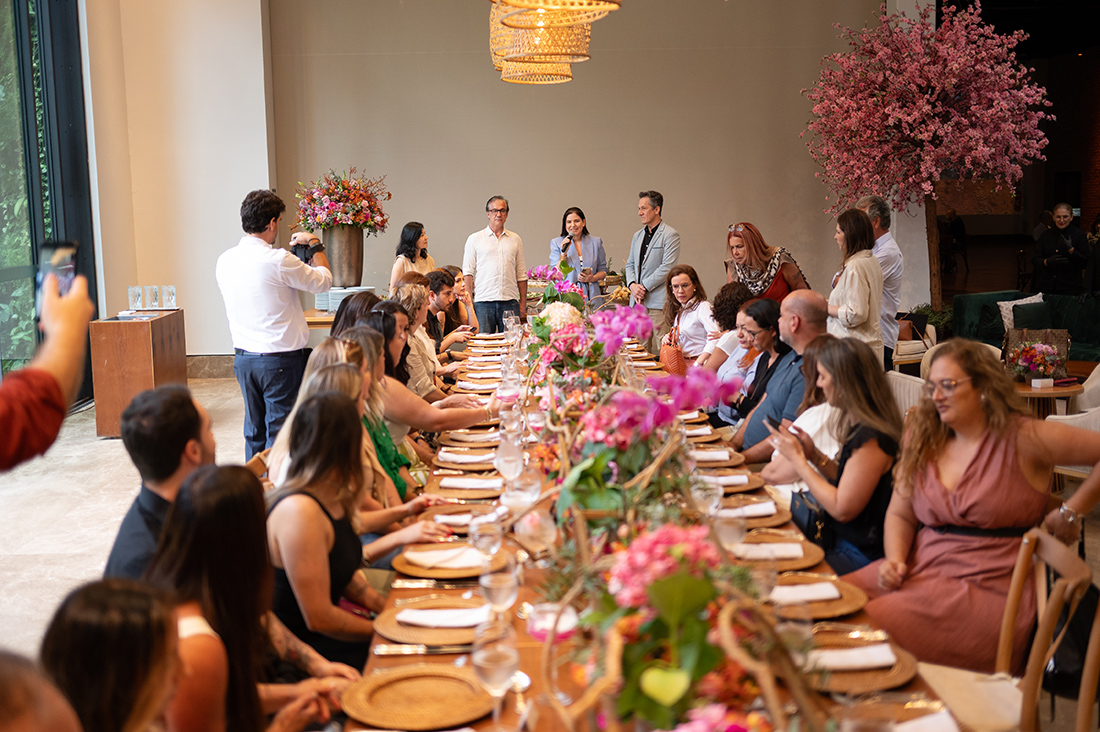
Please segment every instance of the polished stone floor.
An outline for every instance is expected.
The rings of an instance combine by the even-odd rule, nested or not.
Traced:
[[[94,407],[67,417],[57,442],[42,456],[0,476],[0,646],[35,656],[42,635],[58,602],[75,586],[100,577],[121,520],[137,492],[140,480],[120,440],[96,437]],[[242,463],[244,458],[243,402],[235,379],[194,379],[189,384],[196,399],[209,411],[217,444],[218,464]]]
[[[139,480],[120,440],[96,437],[94,407],[68,417],[58,439],[46,454],[0,477],[0,646],[33,656],[55,608],[66,594],[80,584],[100,577],[120,522],[139,488]],[[242,463],[245,455],[242,433],[243,402],[235,379],[193,379],[188,383],[195,397],[210,413],[217,446],[218,464]],[[1049,723],[1049,700],[1045,695],[1041,705],[1043,726],[1050,732],[1072,731],[1076,704],[1059,699],[1055,723]],[[1086,548],[1095,577],[1100,577],[1100,507],[1086,521]]]

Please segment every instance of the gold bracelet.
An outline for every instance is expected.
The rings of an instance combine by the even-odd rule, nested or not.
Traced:
[[[492,414],[490,407],[486,406],[483,408],[485,409],[486,419],[485,421],[490,421],[493,419]]]
[[[821,453],[821,460],[819,464],[819,468],[823,468],[829,463],[829,458],[823,453]]]

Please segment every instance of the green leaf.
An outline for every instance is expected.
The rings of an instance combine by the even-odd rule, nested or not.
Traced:
[[[567,260],[564,257],[559,263],[558,268],[565,276],[575,271],[575,268],[568,264]]]
[[[708,581],[690,576],[685,570],[671,576],[652,583],[647,591],[650,602],[665,622],[670,626],[678,626],[687,615],[698,612],[717,596],[712,584]]]

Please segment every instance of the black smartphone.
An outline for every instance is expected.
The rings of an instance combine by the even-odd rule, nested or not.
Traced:
[[[781,427],[781,421],[774,418],[770,416],[765,416],[764,418],[767,424],[768,424],[773,428],[778,431]]]
[[[78,242],[74,241],[48,241],[43,244],[40,251],[39,268],[36,277],[36,315],[41,318],[42,300],[42,287],[47,275],[54,274],[58,282],[59,294],[63,296],[69,292],[76,273],[76,257]]]

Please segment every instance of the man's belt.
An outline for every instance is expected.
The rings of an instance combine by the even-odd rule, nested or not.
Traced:
[[[260,353],[247,351],[243,349],[235,348],[234,350],[236,355],[242,355],[264,357],[272,357],[296,355],[300,355],[304,353],[306,349],[298,349],[291,351],[280,352]]]

